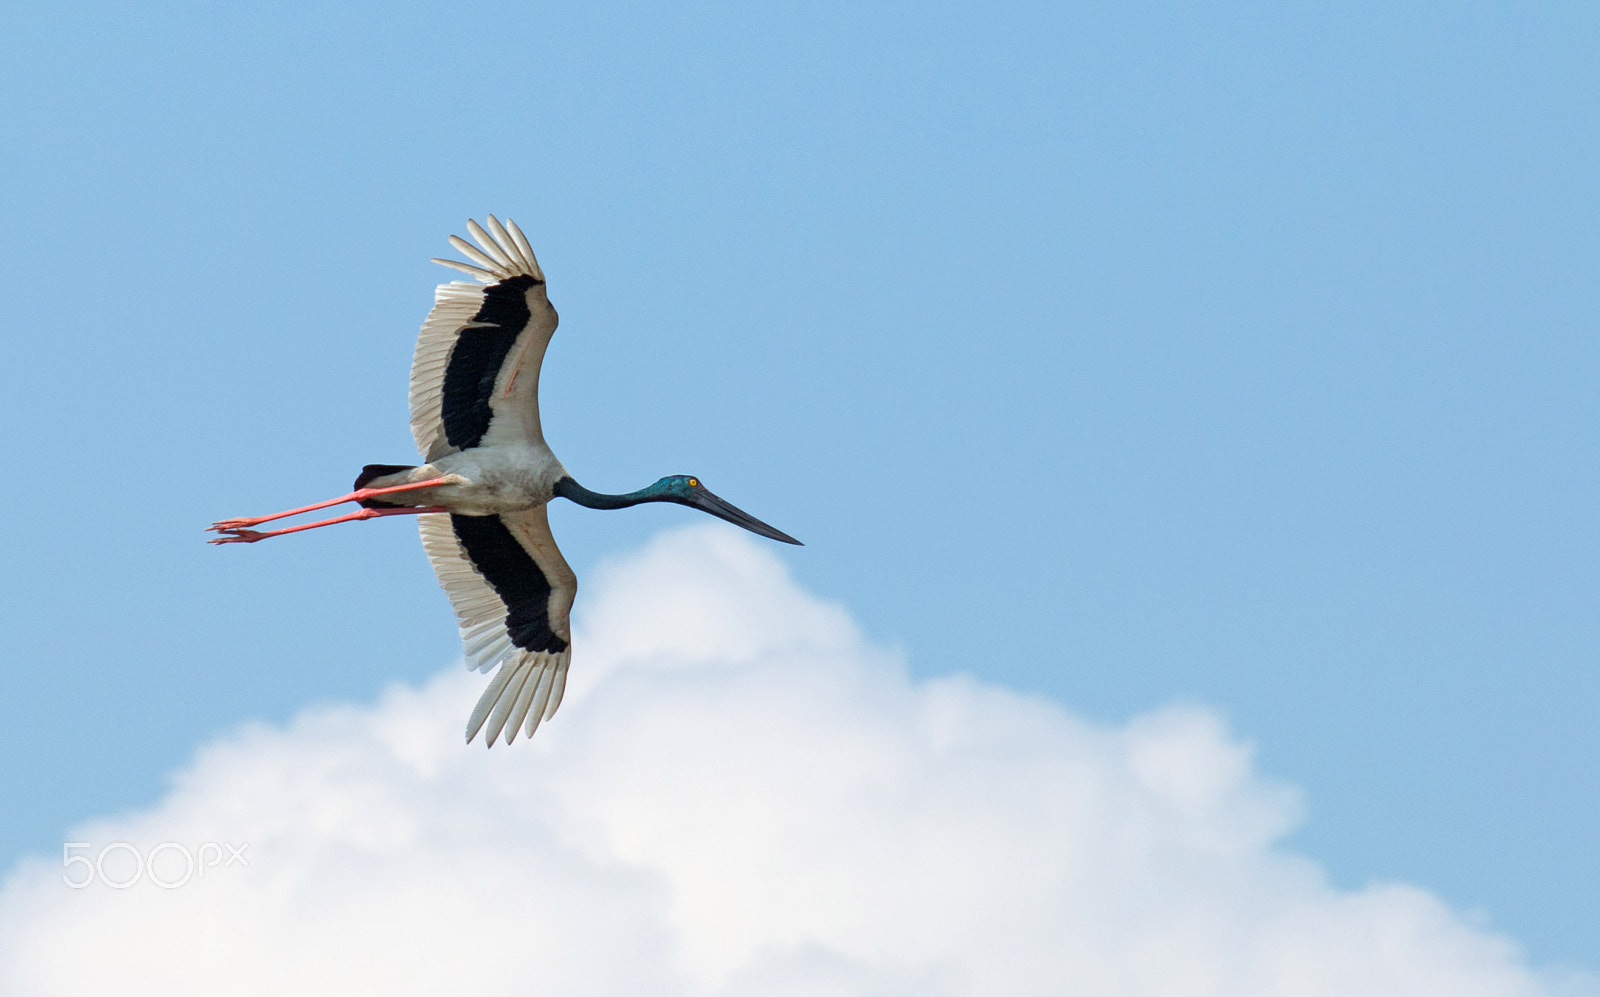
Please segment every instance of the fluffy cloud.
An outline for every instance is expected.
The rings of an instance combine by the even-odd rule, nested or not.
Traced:
[[[1333,890],[1314,863],[1274,845],[1298,818],[1296,793],[1255,773],[1250,753],[1205,709],[1165,709],[1113,728],[1086,723],[1056,705],[960,677],[912,683],[894,654],[865,640],[845,612],[798,589],[767,551],[716,525],[667,535],[587,581],[569,697],[555,720],[509,750],[463,746],[461,728],[483,678],[453,669],[422,688],[391,688],[376,705],[309,710],[284,728],[250,726],[202,749],[155,808],[78,827],[91,857],[108,842],[127,841],[147,855],[159,842],[247,844],[248,866],[215,864],[179,887],[67,888],[55,859],[23,862],[0,891],[0,991],[9,994],[315,994],[804,995],[1422,995],[1522,997],[1559,989],[1523,964],[1518,949],[1409,885]],[[161,879],[180,878],[182,855],[170,848],[156,861]],[[125,849],[106,858],[113,880],[133,870]],[[1600,993],[1588,980],[1566,980],[1562,992]]]

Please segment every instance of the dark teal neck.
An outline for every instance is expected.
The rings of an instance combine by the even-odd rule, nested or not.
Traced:
[[[666,493],[664,486],[669,479],[665,479],[645,488],[627,494],[610,494],[594,492],[579,484],[570,477],[563,477],[556,484],[553,490],[555,496],[562,497],[587,508],[604,510],[621,509],[649,502],[672,501],[674,497]]]

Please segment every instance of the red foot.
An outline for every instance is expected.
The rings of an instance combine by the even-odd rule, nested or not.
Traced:
[[[252,543],[266,538],[269,534],[247,529],[232,529],[225,531],[232,535],[213,538],[206,541],[211,544],[244,543]],[[211,528],[216,530],[220,524]]]
[[[217,521],[207,528],[208,531],[217,532],[236,532],[243,531],[250,527],[270,520],[275,517],[255,517],[253,518],[239,518]]]

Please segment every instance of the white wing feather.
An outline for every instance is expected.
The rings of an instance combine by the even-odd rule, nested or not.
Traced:
[[[417,517],[423,546],[457,616],[469,668],[486,672],[499,666],[472,713],[465,732],[469,743],[487,723],[486,744],[491,745],[504,733],[507,745],[523,730],[530,737],[542,721],[552,717],[560,705],[571,655],[571,646],[557,653],[527,651],[512,645],[506,626],[507,606],[470,560],[456,537],[448,514],[425,514]],[[552,631],[570,643],[570,610],[576,591],[576,577],[554,543],[544,506],[522,512],[501,515],[502,521],[539,567],[551,587],[548,614]]]
[[[412,432],[419,451],[428,463],[459,450],[446,439],[442,418],[444,377],[455,342],[483,305],[485,286],[526,274],[543,282],[544,276],[520,229],[508,218],[504,224],[490,214],[488,232],[469,219],[468,229],[482,248],[476,248],[459,237],[451,235],[450,242],[471,260],[471,264],[436,258],[432,261],[474,276],[479,283],[455,281],[437,286],[434,304],[419,333],[412,367],[409,396]],[[514,426],[495,427],[497,437],[507,430],[521,435],[540,438],[537,410],[537,386],[539,371],[551,330],[534,330],[531,323],[513,350],[512,371],[503,387],[497,383],[494,407],[497,418],[502,408],[518,410]],[[519,378],[523,378],[521,390],[512,392]],[[531,366],[531,370],[516,371],[515,366]]]
[[[414,355],[410,384],[411,429],[419,451],[429,463],[458,450],[446,440],[442,417],[443,383],[451,351],[459,335],[483,305],[483,286],[453,280],[436,288],[434,305],[420,331]]]

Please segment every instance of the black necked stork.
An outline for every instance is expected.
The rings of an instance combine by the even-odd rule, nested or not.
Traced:
[[[397,515],[417,515],[423,546],[456,614],[469,667],[485,671],[499,666],[467,722],[468,743],[487,725],[486,744],[491,746],[502,733],[508,745],[525,725],[527,736],[555,713],[561,701],[571,654],[569,617],[577,580],[552,538],[545,505],[558,496],[592,509],[618,509],[649,502],[671,502],[699,509],[765,537],[792,544],[800,542],[713,495],[695,476],[675,475],[628,494],[600,494],[579,486],[549,449],[542,435],[537,395],[541,364],[559,317],[548,299],[545,278],[526,238],[514,222],[489,216],[486,229],[470,219],[467,224],[477,246],[455,235],[448,241],[471,262],[434,259],[479,281],[440,284],[417,341],[410,382],[411,427],[424,465],[366,465],[347,496],[272,515],[214,522],[212,544],[245,543],[337,523]],[[252,529],[259,524],[345,503],[360,503],[360,512],[268,532]]]

